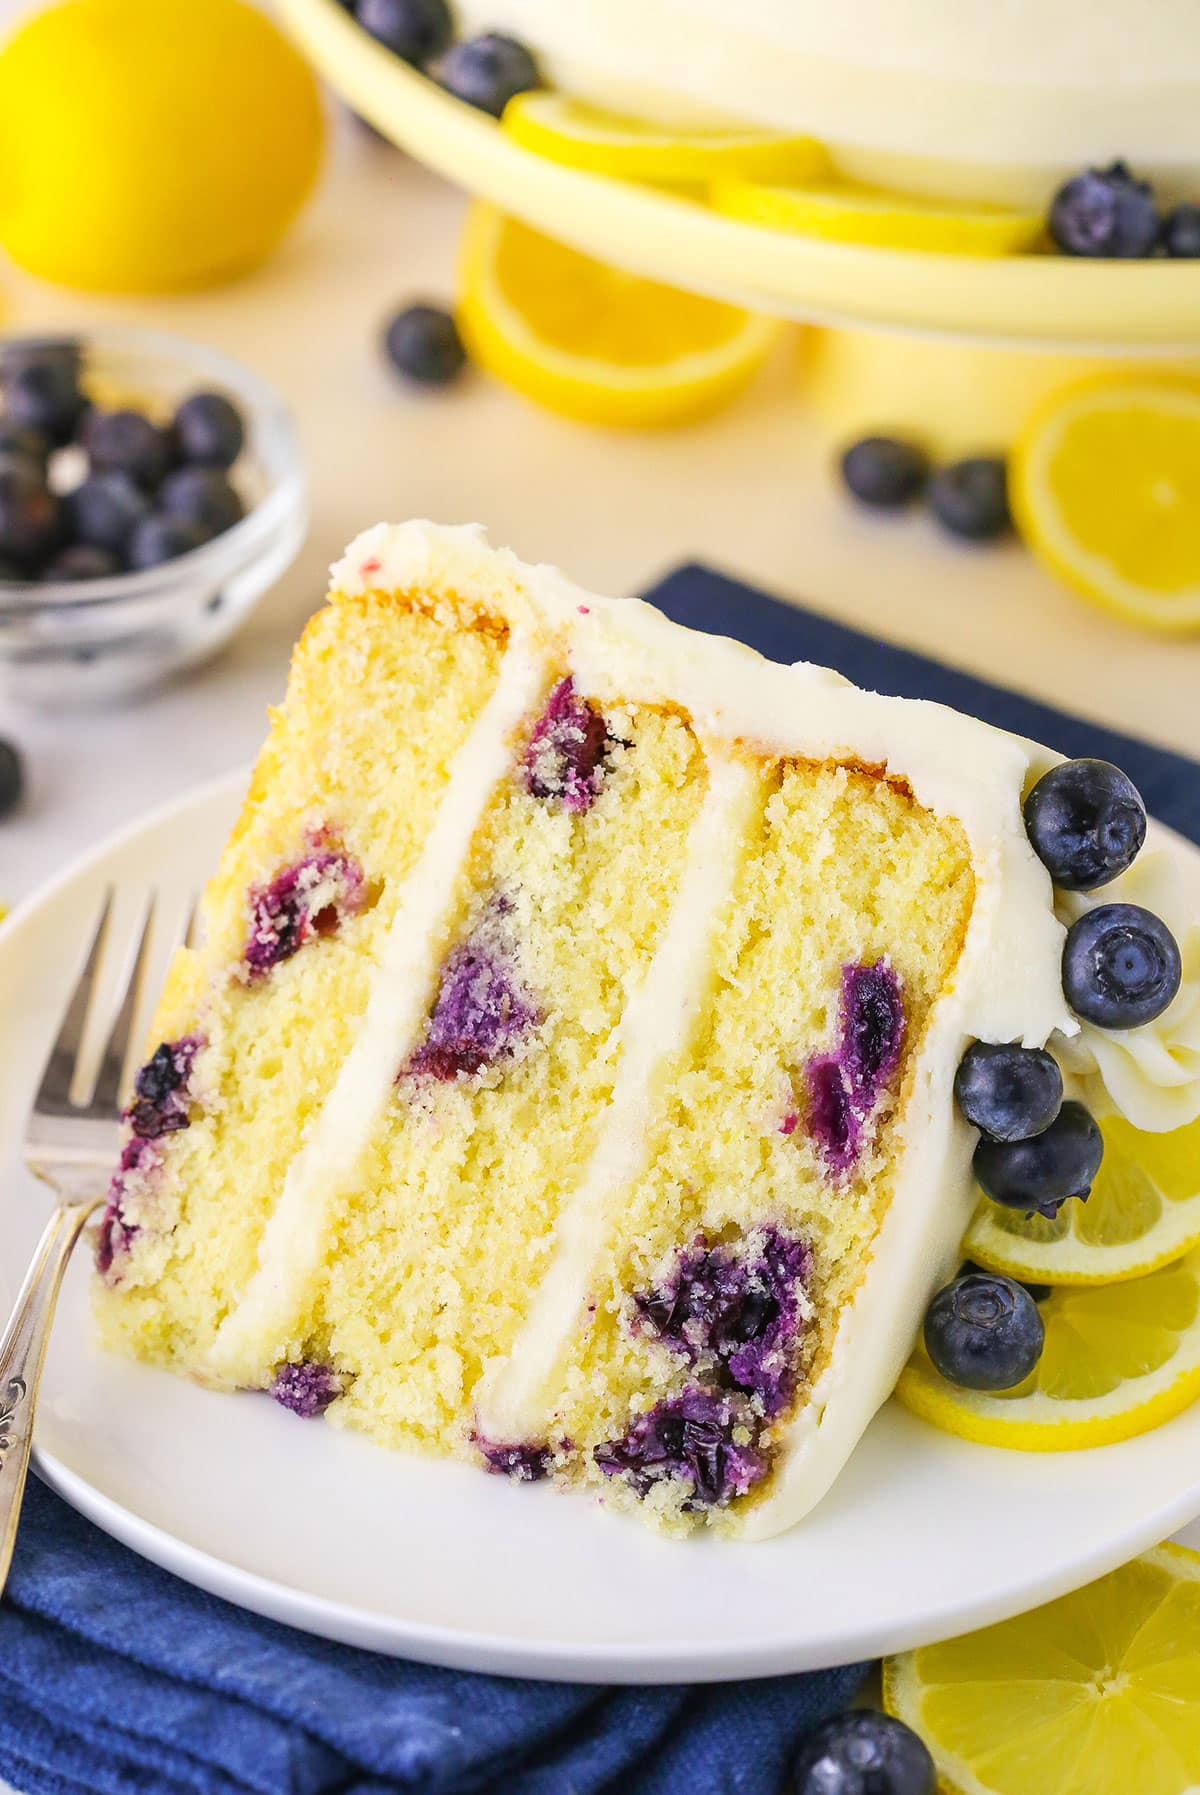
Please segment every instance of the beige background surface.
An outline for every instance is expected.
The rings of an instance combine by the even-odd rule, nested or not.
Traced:
[[[945,544],[921,516],[879,523],[844,503],[830,475],[832,440],[805,400],[802,357],[789,347],[738,404],[710,422],[670,435],[606,434],[545,415],[479,375],[444,395],[410,395],[389,376],[376,347],[381,324],[395,304],[411,295],[449,296],[462,200],[408,161],[353,129],[344,133],[319,200],[274,263],[238,287],[168,301],[84,300],[0,270],[0,294],[12,329],[142,318],[213,342],[254,364],[285,391],[299,417],[314,497],[311,534],[300,560],[221,659],[189,680],[125,710],[83,716],[20,712],[0,701],[0,730],[25,746],[31,777],[30,802],[0,829],[0,898],[13,903],[110,829],[197,781],[248,759],[262,734],[264,705],[281,691],[289,646],[305,616],[321,599],[326,566],[353,533],[377,519],[424,515],[444,521],[479,520],[526,557],[560,562],[575,578],[606,591],[638,590],[680,559],[701,556],[845,620],[1070,707],[1200,754],[1200,644],[1151,639],[1091,610],[1053,582],[1016,546],[980,552]]]

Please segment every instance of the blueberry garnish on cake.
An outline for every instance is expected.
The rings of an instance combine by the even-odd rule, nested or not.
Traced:
[[[1136,178],[1124,162],[1117,160],[1106,168],[1093,168],[1071,178],[1056,193],[1049,213],[1049,229],[1056,246],[1066,254],[1080,257],[1138,259],[1151,255],[1159,242],[1160,218],[1150,184]]]
[[[980,1132],[972,1162],[976,1183],[994,1204],[1051,1220],[1069,1199],[1087,1200],[1102,1165],[1105,1139],[1086,1105],[1065,1095],[1063,1073],[1049,1050],[976,1041],[966,1052],[956,1072],[954,1090],[959,1113]],[[1182,957],[1174,935],[1161,918],[1138,904],[1101,902],[1083,908],[1067,930],[1061,968],[1063,995],[1073,1016],[1099,1030],[1121,1032],[1154,1023],[1172,1004],[1182,983]],[[1023,815],[1029,843],[1061,892],[1091,894],[1132,868],[1147,836],[1146,809],[1136,787],[1120,769],[1099,759],[1064,760],[1040,777],[1024,800]],[[1029,1373],[1040,1351],[1040,1318],[1034,1326],[1027,1301],[1004,1290],[1007,1280],[973,1273],[938,1293],[926,1314],[926,1346],[936,1367],[949,1379],[972,1388],[1008,1388]],[[998,1327],[1020,1331],[1033,1361],[1007,1383],[971,1382],[968,1355],[954,1346],[972,1338],[962,1327],[966,1303],[977,1321],[981,1304],[995,1308]]]
[[[1000,1274],[972,1271],[961,1275],[938,1293],[928,1309],[924,1325],[924,1341],[931,1360],[945,1378],[965,1388],[993,1391],[1011,1389],[1025,1380],[1036,1367],[1043,1348],[1045,1329],[1036,1301],[1023,1286]]]
[[[1176,998],[1182,979],[1182,961],[1177,941],[1162,920],[1140,905],[1106,904],[1087,911],[1071,925],[1064,948],[1063,979],[1067,1001],[1076,1015],[1104,1029],[1123,1030],[1145,1025],[1157,1019]]]
[[[1052,1055],[1044,1050],[1025,1048],[1016,1043],[995,1045],[977,1041],[966,1053],[956,1075],[954,1089],[959,1109],[968,1121],[995,1142],[1016,1142],[1042,1134],[1056,1120],[1062,1106],[1064,1086],[1062,1072]]]
[[[532,731],[524,760],[524,781],[531,796],[579,814],[589,809],[601,791],[610,739],[602,714],[578,695],[570,676],[556,684],[545,710]]]
[[[344,919],[358,913],[367,903],[367,883],[361,864],[350,854],[325,844],[325,836],[313,836],[314,848],[307,855],[280,870],[268,883],[254,886],[249,895],[250,924],[243,955],[251,979],[260,979],[299,951],[308,941],[335,933]]]

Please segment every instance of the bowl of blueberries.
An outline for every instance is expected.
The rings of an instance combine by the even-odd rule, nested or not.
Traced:
[[[211,349],[156,331],[111,327],[73,336],[0,338],[0,691],[35,703],[102,702],[145,688],[213,654],[294,558],[306,532],[306,499],[296,428],[280,395],[249,369]]]

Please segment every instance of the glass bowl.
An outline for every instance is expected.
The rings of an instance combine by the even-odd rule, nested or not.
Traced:
[[[246,426],[246,445],[232,474],[246,505],[246,515],[232,528],[179,558],[152,569],[82,582],[0,583],[0,695],[38,704],[93,703],[128,696],[210,656],[234,633],[258,599],[294,560],[307,526],[307,502],[296,429],[288,408],[273,387],[243,365],[212,349],[166,333],[134,327],[96,327],[71,335],[81,346],[83,388],[105,406],[131,405],[164,422],[186,395],[199,390],[223,392],[238,406]],[[0,337],[0,351],[38,342],[38,337]]]

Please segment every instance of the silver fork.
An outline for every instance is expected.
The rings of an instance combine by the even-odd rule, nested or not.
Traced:
[[[106,1182],[117,1160],[120,1144],[119,1115],[123,1076],[133,1035],[140,993],[149,962],[154,899],[146,907],[136,953],[120,995],[119,1007],[89,1091],[80,1091],[81,1059],[108,939],[114,898],[108,891],[86,961],[48,1059],[26,1128],[24,1152],[30,1171],[53,1188],[60,1200],[43,1233],[0,1344],[0,1592],[4,1588],[11,1562],[30,1457],[38,1387],[61,1283],[72,1251],[90,1217],[103,1202]]]

